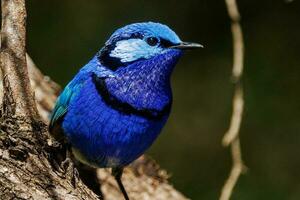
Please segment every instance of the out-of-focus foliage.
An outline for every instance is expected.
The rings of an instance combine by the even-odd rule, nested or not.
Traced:
[[[193,199],[216,199],[230,168],[231,162],[228,150],[221,147],[221,139],[228,126],[231,109],[232,86],[229,81],[232,59],[232,54],[230,26],[224,2],[220,1],[200,0],[171,1],[147,0],[118,1],[82,0],[32,0],[27,2],[28,10],[28,51],[40,68],[61,85],[65,85],[83,64],[91,58],[115,29],[126,24],[139,21],[157,21],[169,24],[184,40],[198,42],[205,44],[205,49],[186,53],[175,70],[173,77],[174,103],[171,117],[166,128],[149,152],[162,166],[172,173],[172,181],[177,188]],[[241,140],[244,159],[249,169],[248,173],[241,178],[235,191],[233,199],[252,200],[268,199],[277,200],[287,199],[292,200],[300,199],[300,158],[299,154],[300,138],[300,59],[299,55],[300,41],[300,2],[296,0],[292,3],[287,3],[283,0],[269,0],[261,1],[246,0],[238,1],[242,17],[242,24],[245,36],[246,50],[245,77],[244,76],[246,108],[241,131]]]

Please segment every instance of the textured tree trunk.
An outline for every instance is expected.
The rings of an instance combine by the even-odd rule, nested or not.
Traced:
[[[25,21],[26,17],[25,0],[2,0],[2,22],[1,45],[1,56],[0,54],[2,81],[3,85],[0,84],[0,100],[2,103],[0,115],[0,199],[35,199],[39,200],[44,199],[99,199],[99,197],[94,193],[78,178],[72,174],[72,170],[62,169],[55,158],[64,154],[62,149],[52,141],[47,130],[48,117],[60,89],[57,85],[39,71],[28,56],[26,62],[25,33],[26,24]],[[167,181],[167,175],[165,171],[160,169],[155,162],[143,156],[126,169],[123,178],[124,183],[132,200],[137,199],[177,199],[187,199],[172,187]],[[101,189],[105,199],[123,199],[115,182],[111,176],[109,170],[103,169],[97,170],[97,177],[101,183]]]

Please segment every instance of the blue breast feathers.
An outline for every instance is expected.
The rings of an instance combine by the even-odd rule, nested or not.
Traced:
[[[140,156],[153,142],[159,134],[169,115],[172,98],[169,79],[168,77],[181,54],[179,51],[173,50],[157,58],[152,59],[159,59],[158,61],[150,59],[139,62],[125,68],[121,68],[114,72],[103,70],[103,68],[95,58],[78,73],[75,77],[68,85],[58,99],[51,122],[51,127],[61,119],[60,124],[67,139],[71,143],[78,155],[84,156],[84,160],[79,158],[81,161],[97,167],[106,167],[125,166]]]
[[[132,114],[117,110],[107,104],[99,94],[91,76],[85,83],[80,92],[69,105],[67,114],[65,116],[62,126],[69,141],[75,149],[81,153],[90,164],[99,167],[111,167],[127,165],[139,156],[150,146],[157,136],[165,122],[169,113],[167,113],[158,120],[149,119],[139,115],[136,113]]]

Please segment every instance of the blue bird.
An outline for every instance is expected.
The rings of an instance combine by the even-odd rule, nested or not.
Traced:
[[[152,22],[130,24],[115,31],[102,48],[78,73],[68,84],[58,98],[52,114],[49,128],[53,136],[58,140],[64,138],[70,145],[74,157],[82,163],[95,168],[112,168],[112,172],[125,199],[129,199],[121,180],[123,168],[143,154],[151,145],[157,137],[168,119],[172,103],[172,93],[170,83],[170,77],[174,67],[185,49],[202,47],[202,45],[195,43],[182,42],[175,32],[165,25]],[[58,132],[57,126],[62,131]]]

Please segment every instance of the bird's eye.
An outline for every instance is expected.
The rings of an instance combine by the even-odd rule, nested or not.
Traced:
[[[158,41],[159,42],[157,38],[155,37],[149,37],[149,39],[148,37],[146,41],[148,45],[153,46],[157,45]]]

